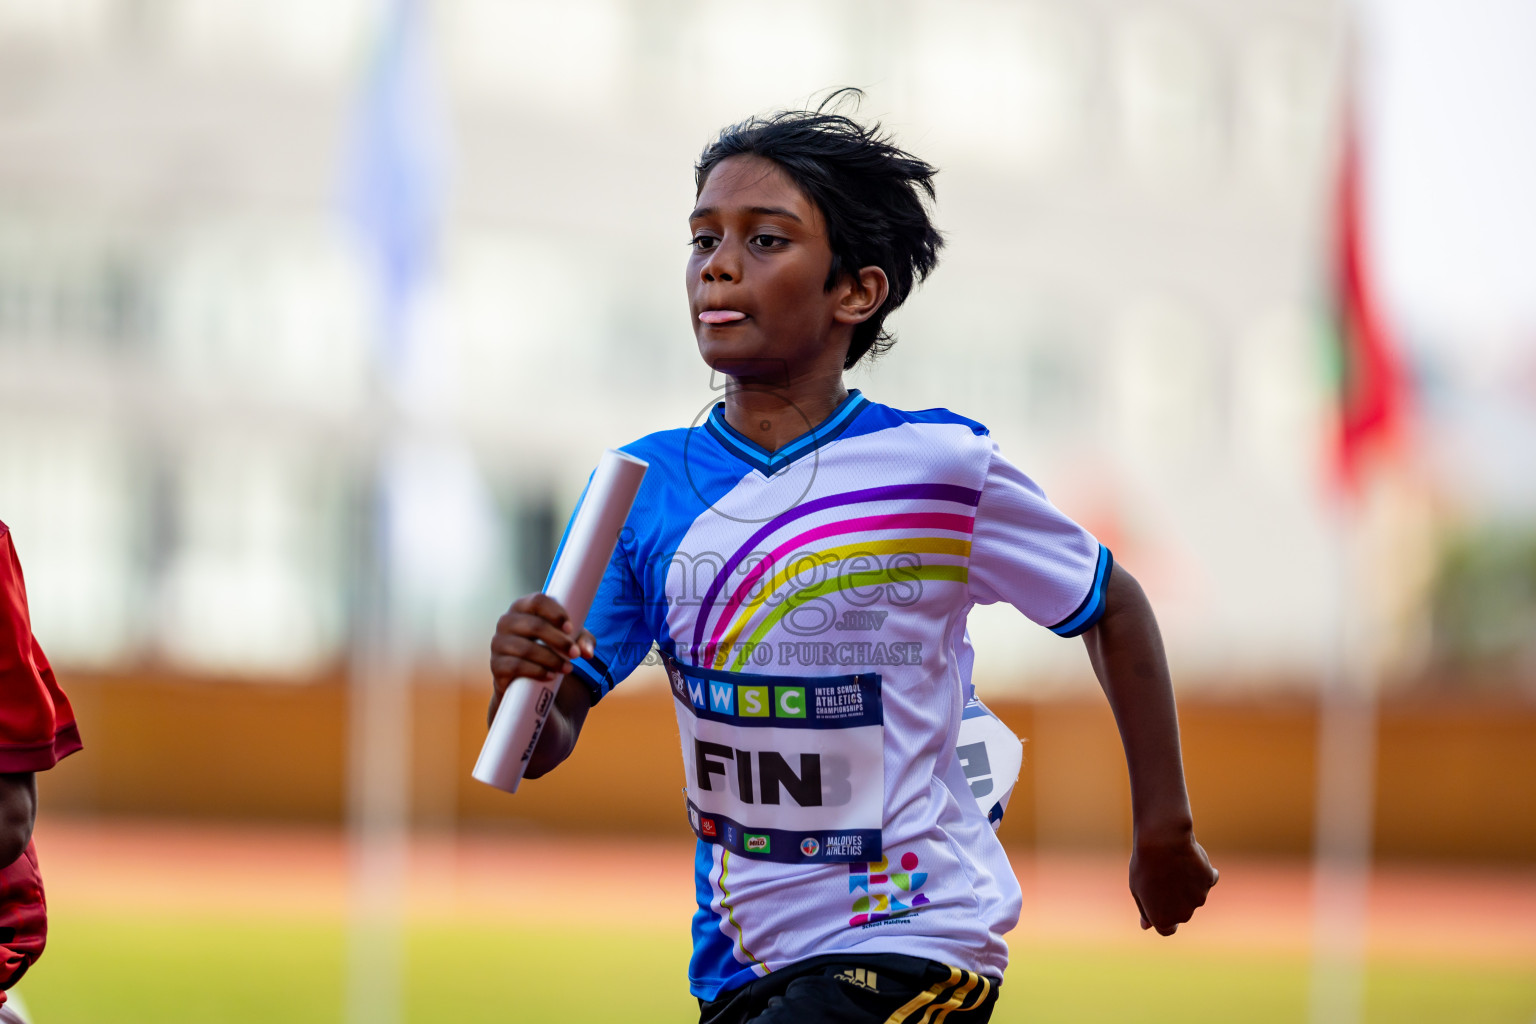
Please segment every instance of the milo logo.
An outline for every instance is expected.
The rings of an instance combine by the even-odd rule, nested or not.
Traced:
[[[744,836],[744,849],[751,853],[770,853],[770,837],[766,835],[749,833]]]

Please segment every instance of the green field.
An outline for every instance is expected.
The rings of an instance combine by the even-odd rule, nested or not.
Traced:
[[[203,917],[156,918],[97,914],[56,917],[48,952],[21,987],[37,1024],[332,1024],[342,1020],[343,930],[339,923]],[[412,1024],[526,1021],[689,1021],[697,1018],[682,977],[688,951],[684,929],[618,931],[603,925],[540,932],[508,926],[417,923],[409,933],[408,1019]],[[1203,1024],[1290,1024],[1305,1021],[1306,965],[1302,958],[1188,952],[1172,947],[1144,952],[1019,946],[994,1021],[1039,1024]],[[1372,964],[1368,984],[1368,1020],[1382,1024],[1532,1024],[1536,1019],[1536,969],[1382,962]]]

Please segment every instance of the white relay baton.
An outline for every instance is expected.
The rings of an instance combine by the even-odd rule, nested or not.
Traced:
[[[551,574],[546,593],[560,602],[578,628],[583,624],[602,579],[649,463],[614,449],[608,449],[598,465]],[[516,793],[564,676],[557,676],[551,681],[517,678],[507,687],[472,774],[475,779],[510,793]]]

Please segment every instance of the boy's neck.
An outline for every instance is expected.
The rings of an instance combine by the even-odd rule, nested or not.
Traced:
[[[725,417],[730,426],[768,451],[776,451],[825,422],[848,395],[840,370],[834,374],[808,377],[788,382],[771,382],[755,377],[732,377],[725,396]]]

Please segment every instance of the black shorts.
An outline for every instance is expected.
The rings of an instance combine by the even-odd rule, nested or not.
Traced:
[[[984,1024],[989,1021],[998,996],[1000,980],[930,960],[897,954],[832,955],[809,958],[726,992],[712,1002],[700,1001],[700,1024],[915,1024],[945,1020],[953,1024]]]

